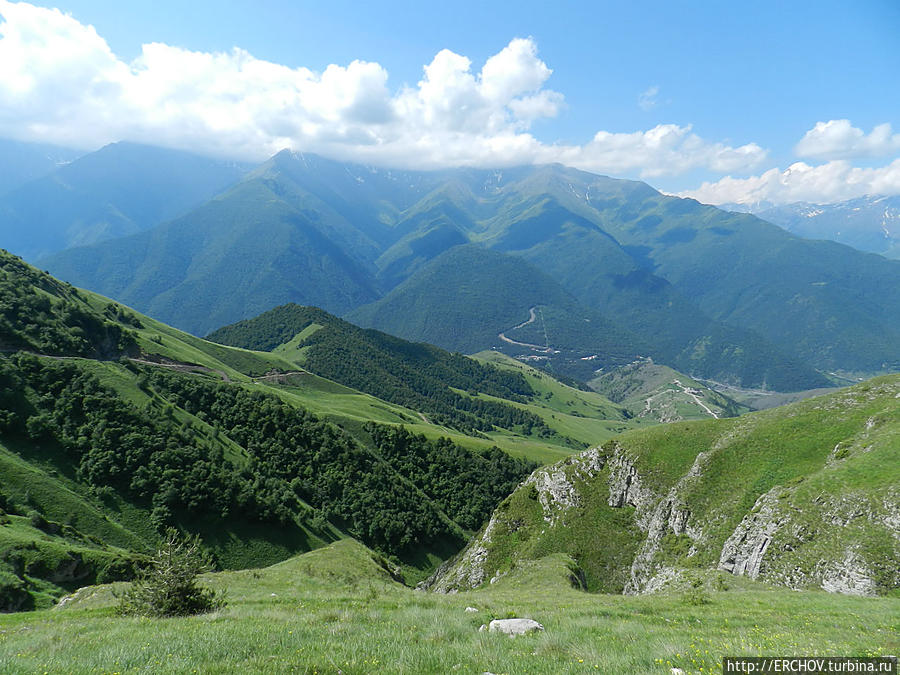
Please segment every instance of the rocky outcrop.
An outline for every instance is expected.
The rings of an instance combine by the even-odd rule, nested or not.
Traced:
[[[582,499],[576,487],[576,482],[594,478],[604,466],[604,459],[599,448],[593,448],[547,467],[539,468],[528,477],[517,489],[533,489],[540,504],[544,523],[549,527],[555,526],[566,512],[581,505]],[[498,528],[515,529],[516,524],[509,522],[501,507],[494,513],[481,535],[477,537],[456,557],[446,562],[423,584],[422,588],[444,593],[476,588],[487,581],[495,582],[504,575],[496,569],[490,571],[488,564],[491,546]]]
[[[535,620],[527,618],[512,618],[504,619],[492,620],[488,627],[488,632],[500,632],[511,636],[522,635],[536,631],[544,631],[544,627]]]
[[[524,486],[533,485],[537,491],[538,499],[542,506],[545,522],[553,526],[565,511],[581,505],[582,500],[575,486],[576,480],[587,480],[593,478],[603,467],[604,461],[600,454],[599,448],[593,448],[578,455],[567,458],[549,467],[536,470],[523,484]]]
[[[879,591],[879,582],[886,589],[900,584],[900,572],[894,563],[892,575],[890,570],[879,572],[862,552],[865,541],[879,530],[895,541],[894,550],[900,552],[900,507],[894,492],[881,500],[872,500],[862,495],[820,496],[808,502],[797,502],[799,498],[788,488],[776,487],[760,497],[723,546],[718,565],[720,570],[797,589],[819,587],[827,591],[859,595],[876,595]],[[838,558],[831,552],[836,548],[844,552]]]
[[[646,506],[653,497],[651,493],[643,487],[635,467],[620,445],[616,443],[612,447],[613,453],[608,461],[609,473],[609,494],[608,505],[614,508],[620,508],[624,506],[631,506],[637,508]]]
[[[848,550],[842,559],[825,565],[820,584],[825,591],[867,596],[875,595],[876,587],[872,572],[865,563],[854,550]]]
[[[751,512],[747,514],[723,546],[718,565],[718,569],[737,575],[745,575],[755,580],[759,577],[765,555],[776,533],[786,520],[785,516],[779,511],[779,496],[784,491],[780,488],[775,488],[758,498]]]
[[[483,584],[487,578],[486,564],[489,553],[488,548],[492,542],[493,533],[498,524],[499,514],[495,511],[480,537],[473,540],[462,552],[458,557],[452,558],[441,565],[429,579],[421,585],[421,588],[441,593],[448,593],[463,589],[473,589]]]
[[[632,594],[661,588],[677,576],[673,570],[655,562],[663,537],[670,532],[676,535],[687,533],[695,540],[701,533],[697,530],[687,531],[691,513],[679,495],[686,482],[700,476],[707,454],[700,453],[688,473],[663,497],[659,497],[642,485],[638,472],[621,447],[616,443],[613,447],[613,456],[609,459],[610,473],[610,492],[608,504],[613,507],[634,506],[636,525],[647,534],[631,566],[629,582],[625,585],[625,593]]]

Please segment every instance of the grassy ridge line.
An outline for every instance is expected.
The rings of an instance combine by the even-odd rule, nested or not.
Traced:
[[[660,675],[677,666],[687,673],[715,672],[724,655],[879,655],[896,653],[900,645],[897,624],[900,600],[867,599],[814,592],[786,592],[747,582],[727,591],[709,591],[710,603],[700,606],[686,605],[680,593],[630,597],[585,594],[570,587],[570,559],[558,554],[536,561],[485,589],[457,595],[425,594],[398,586],[368,550],[348,539],[267,568],[209,575],[206,583],[227,590],[229,607],[211,615],[155,621],[113,617],[111,587],[85,588],[61,611],[0,616],[0,670],[11,673],[52,672],[82,673],[150,670],[177,673],[205,672],[406,673],[488,672],[527,673],[627,673]],[[545,632],[515,639],[477,631],[480,624],[510,615],[530,617],[545,625]]]
[[[256,349],[271,349],[294,358],[297,366],[390,402],[416,409],[441,424],[475,435],[495,428],[520,429],[528,435],[535,426],[546,435],[547,430],[539,419],[496,401],[477,401],[459,396],[450,388],[483,392],[508,401],[522,400],[532,392],[520,375],[491,368],[463,356],[424,343],[413,343],[373,330],[364,330],[316,308],[287,304],[273,309],[257,317],[224,327],[210,334],[209,338],[228,345]]]

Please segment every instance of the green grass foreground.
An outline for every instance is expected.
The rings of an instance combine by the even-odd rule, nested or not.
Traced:
[[[207,575],[205,582],[227,592],[229,606],[212,614],[176,619],[121,618],[114,614],[115,599],[110,585],[83,589],[65,608],[0,616],[0,673],[485,673],[669,673],[673,666],[690,673],[718,673],[724,655],[886,655],[900,652],[900,599],[848,597],[824,593],[776,590],[735,579],[731,590],[709,593],[709,604],[688,605],[680,593],[631,597],[588,594],[571,588],[564,556],[553,556],[521,568],[486,589],[454,595],[440,595],[412,590],[394,583],[368,550],[348,539],[267,568]],[[480,624],[509,616],[531,617],[544,625],[544,632],[515,638],[478,631]]]

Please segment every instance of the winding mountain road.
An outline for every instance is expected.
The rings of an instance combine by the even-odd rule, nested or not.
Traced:
[[[521,342],[510,338],[506,336],[505,332],[500,332],[497,337],[506,343],[529,348],[535,351],[546,353],[558,353],[547,345],[543,346],[534,344]],[[536,319],[536,307],[529,308],[529,318],[525,321],[507,330],[516,330],[533,323]],[[545,336],[546,338],[546,329]]]

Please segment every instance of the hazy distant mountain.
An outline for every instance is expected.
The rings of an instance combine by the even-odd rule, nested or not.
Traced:
[[[384,296],[446,251],[467,242],[527,261],[587,311],[597,313],[654,348],[654,359],[687,372],[751,386],[805,389],[826,384],[812,369],[873,372],[900,368],[900,264],[830,242],[807,241],[751,215],[730,213],[686,199],[665,196],[644,183],[606,178],[556,165],[498,170],[395,171],[341,163],[299,153],[281,152],[249,175],[244,181],[191,213],[139,236],[61,253],[41,263],[60,277],[111,296],[187,330],[202,333],[288,302],[315,305],[340,314]],[[516,315],[507,328],[527,320],[531,304],[516,296],[519,286],[473,271],[472,277],[507,287],[504,310]],[[416,336],[446,345],[448,335]],[[392,330],[411,337],[412,325]],[[780,363],[777,386],[770,369]],[[455,288],[431,289],[452,296]],[[465,280],[466,266],[455,272]]]
[[[84,154],[80,151],[44,144],[23,142],[7,139],[0,139],[0,196],[30,181],[48,174]]]
[[[184,152],[126,143],[116,143],[84,156],[21,186],[0,198],[0,234],[7,249],[30,260],[73,246],[90,244],[142,231],[204,202],[241,177],[247,168],[231,162],[206,158]]]
[[[639,325],[631,322],[641,333],[626,329],[619,321],[630,316],[621,312],[603,314],[579,302],[573,295],[531,263],[511,255],[470,245],[453,248],[434,259],[381,299],[348,314],[349,320],[410,339],[429,342],[454,350],[470,352],[493,348],[544,366],[561,375],[588,382],[597,372],[627,363],[640,356],[650,356],[681,369],[703,374],[707,378],[740,381],[747,386],[768,386],[777,390],[801,388],[801,383],[826,381],[798,358],[790,358],[754,333],[720,324],[697,311],[679,316],[661,308],[653,313],[652,325],[663,324],[668,316],[672,324],[659,335],[650,330],[651,319]],[[641,291],[623,289],[624,296],[640,299]]]
[[[814,204],[802,202],[767,208],[753,212],[761,218],[780,226],[797,235],[811,239],[827,239],[839,242],[861,250],[880,254],[890,258],[900,259],[900,197],[868,196],[833,204]]]
[[[135,307],[177,327],[201,335],[222,326],[288,302],[316,305],[338,314],[378,297],[364,264],[342,245],[321,232],[322,211],[305,210],[302,205],[284,194],[285,183],[274,183],[263,170],[187,215],[146,232],[92,246],[65,251],[41,262],[64,277]]]

